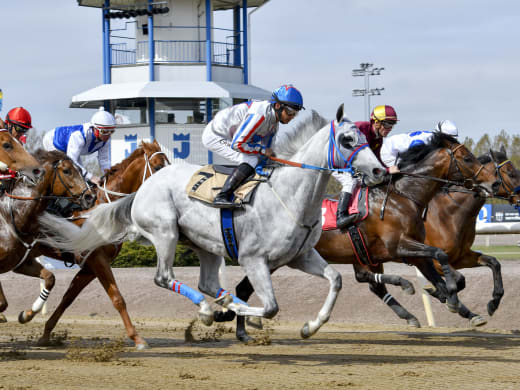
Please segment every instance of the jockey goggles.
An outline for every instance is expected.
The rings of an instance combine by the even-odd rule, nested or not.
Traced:
[[[390,129],[394,127],[396,123],[394,122],[384,120],[382,121],[381,122],[382,126],[386,129]]]
[[[22,134],[26,133],[29,129],[17,124],[12,124],[13,127],[16,132]]]
[[[298,109],[296,109],[287,105],[283,105],[285,106],[283,107],[287,114],[288,115],[292,117],[296,116],[297,114],[300,110]]]
[[[96,127],[96,128],[102,136],[103,135],[110,135],[114,133],[115,132],[115,128],[108,128]]]

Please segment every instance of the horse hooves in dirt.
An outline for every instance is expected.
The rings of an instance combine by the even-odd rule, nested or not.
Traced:
[[[487,324],[487,320],[481,316],[480,315],[476,315],[470,319],[470,325],[473,327],[478,327]]]

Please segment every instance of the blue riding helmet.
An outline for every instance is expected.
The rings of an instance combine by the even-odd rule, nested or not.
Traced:
[[[270,103],[279,103],[290,107],[296,110],[306,109],[303,106],[303,98],[301,93],[291,84],[281,86],[273,92],[272,97]]]

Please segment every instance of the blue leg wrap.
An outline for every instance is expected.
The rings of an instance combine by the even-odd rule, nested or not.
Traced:
[[[180,282],[176,280],[174,280],[169,286],[172,291],[179,293],[179,294],[184,296],[191,300],[194,304],[198,305],[204,298],[203,294]]]
[[[248,304],[242,300],[238,298],[234,295],[226,290],[225,290],[221,288],[221,289],[218,290],[217,295],[216,297],[218,298],[222,296],[223,295],[229,295],[233,298],[233,302],[247,306],[248,306]]]

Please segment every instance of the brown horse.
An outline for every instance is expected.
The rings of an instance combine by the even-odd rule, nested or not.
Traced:
[[[461,188],[448,188],[447,191],[440,191],[429,203],[425,221],[426,235],[425,243],[443,248],[450,258],[450,266],[456,269],[470,268],[484,266],[489,267],[492,272],[494,285],[492,297],[487,306],[488,314],[493,316],[504,294],[500,265],[496,258],[471,250],[476,235],[476,221],[479,213],[487,198],[477,197]],[[504,147],[499,151],[490,151],[489,155],[480,156],[479,159],[487,168],[495,170],[500,186],[494,193],[494,197],[506,199],[513,205],[520,205],[520,174],[507,157]],[[354,265],[357,280],[361,282],[369,282],[370,290],[385,302],[400,318],[405,319],[412,325],[419,326],[418,320],[395,300],[388,292],[384,284],[389,282],[382,275],[383,271],[383,264],[369,267]],[[462,306],[458,313],[463,317],[469,319],[472,326],[484,325],[486,320]],[[457,282],[458,292],[465,288],[465,277],[460,273],[453,270]],[[438,262],[434,262],[438,272],[442,274],[442,270]],[[439,298],[434,290],[427,288],[430,293]]]
[[[32,177],[35,181],[44,174],[40,170],[40,165],[32,155],[23,148],[22,144],[18,141],[5,129],[0,129],[0,172],[5,172],[9,169],[12,171],[22,171],[27,176]]]
[[[110,264],[119,253],[121,246],[109,245],[99,248],[92,252],[84,262],[81,270],[75,275],[57,308],[45,324],[44,332],[39,341],[39,345],[49,345],[51,333],[64,312],[82,290],[93,280],[97,277],[104,288],[122,319],[129,338],[133,340],[139,350],[147,347],[146,341],[139,336],[131,321],[126,308],[126,304],[120,292],[111,269]],[[97,192],[97,202],[109,202],[127,194],[136,191],[148,176],[162,168],[169,162],[166,156],[161,150],[160,145],[155,141],[151,143],[142,142],[140,146],[128,157],[105,173],[103,180],[104,184]],[[75,260],[73,255],[68,253],[62,253],[53,248],[38,245],[33,256],[45,255],[52,258],[70,262]],[[80,226],[85,220],[80,218],[75,221]]]
[[[487,169],[462,145],[453,138],[441,133],[435,133],[429,145],[422,145],[412,148],[401,156],[401,173],[391,185],[388,194],[386,185],[377,186],[369,191],[370,214],[358,225],[363,236],[369,253],[374,262],[380,263],[403,258],[417,266],[439,290],[446,294],[448,307],[451,311],[458,311],[460,304],[457,297],[457,286],[448,264],[449,260],[447,254],[441,249],[424,243],[425,237],[425,229],[421,214],[424,208],[445,183],[460,184],[465,179],[471,178],[474,183],[480,183],[489,194],[498,186],[493,170]],[[323,258],[330,262],[353,264],[356,260],[350,242],[345,233],[338,230],[323,231],[320,239],[315,247]],[[244,279],[237,287],[237,296],[243,300],[247,300],[253,291],[248,279]],[[249,337],[245,331],[243,318],[237,317],[237,337],[245,342]],[[432,258],[439,259],[446,276],[446,283],[433,268]],[[380,221],[379,212],[386,197],[386,206],[384,220]],[[215,315],[218,322],[221,317],[218,311]],[[221,318],[228,320],[231,315],[226,315]],[[409,290],[410,286],[402,285]]]
[[[84,206],[91,206],[94,202],[94,195],[73,161],[60,151],[46,152],[41,150],[36,153],[36,157],[40,162],[44,175],[36,185],[27,185],[26,181],[15,178],[6,184],[0,200],[0,211],[2,246],[0,250],[0,273],[4,273],[9,271],[43,279],[45,283],[45,288],[30,310],[21,313],[19,321],[28,321],[40,311],[54,285],[54,275],[36,262],[31,253],[35,247],[38,231],[37,217],[45,210],[50,200],[59,197],[66,197],[72,201],[80,203]],[[0,287],[0,312],[7,308],[7,302]]]

